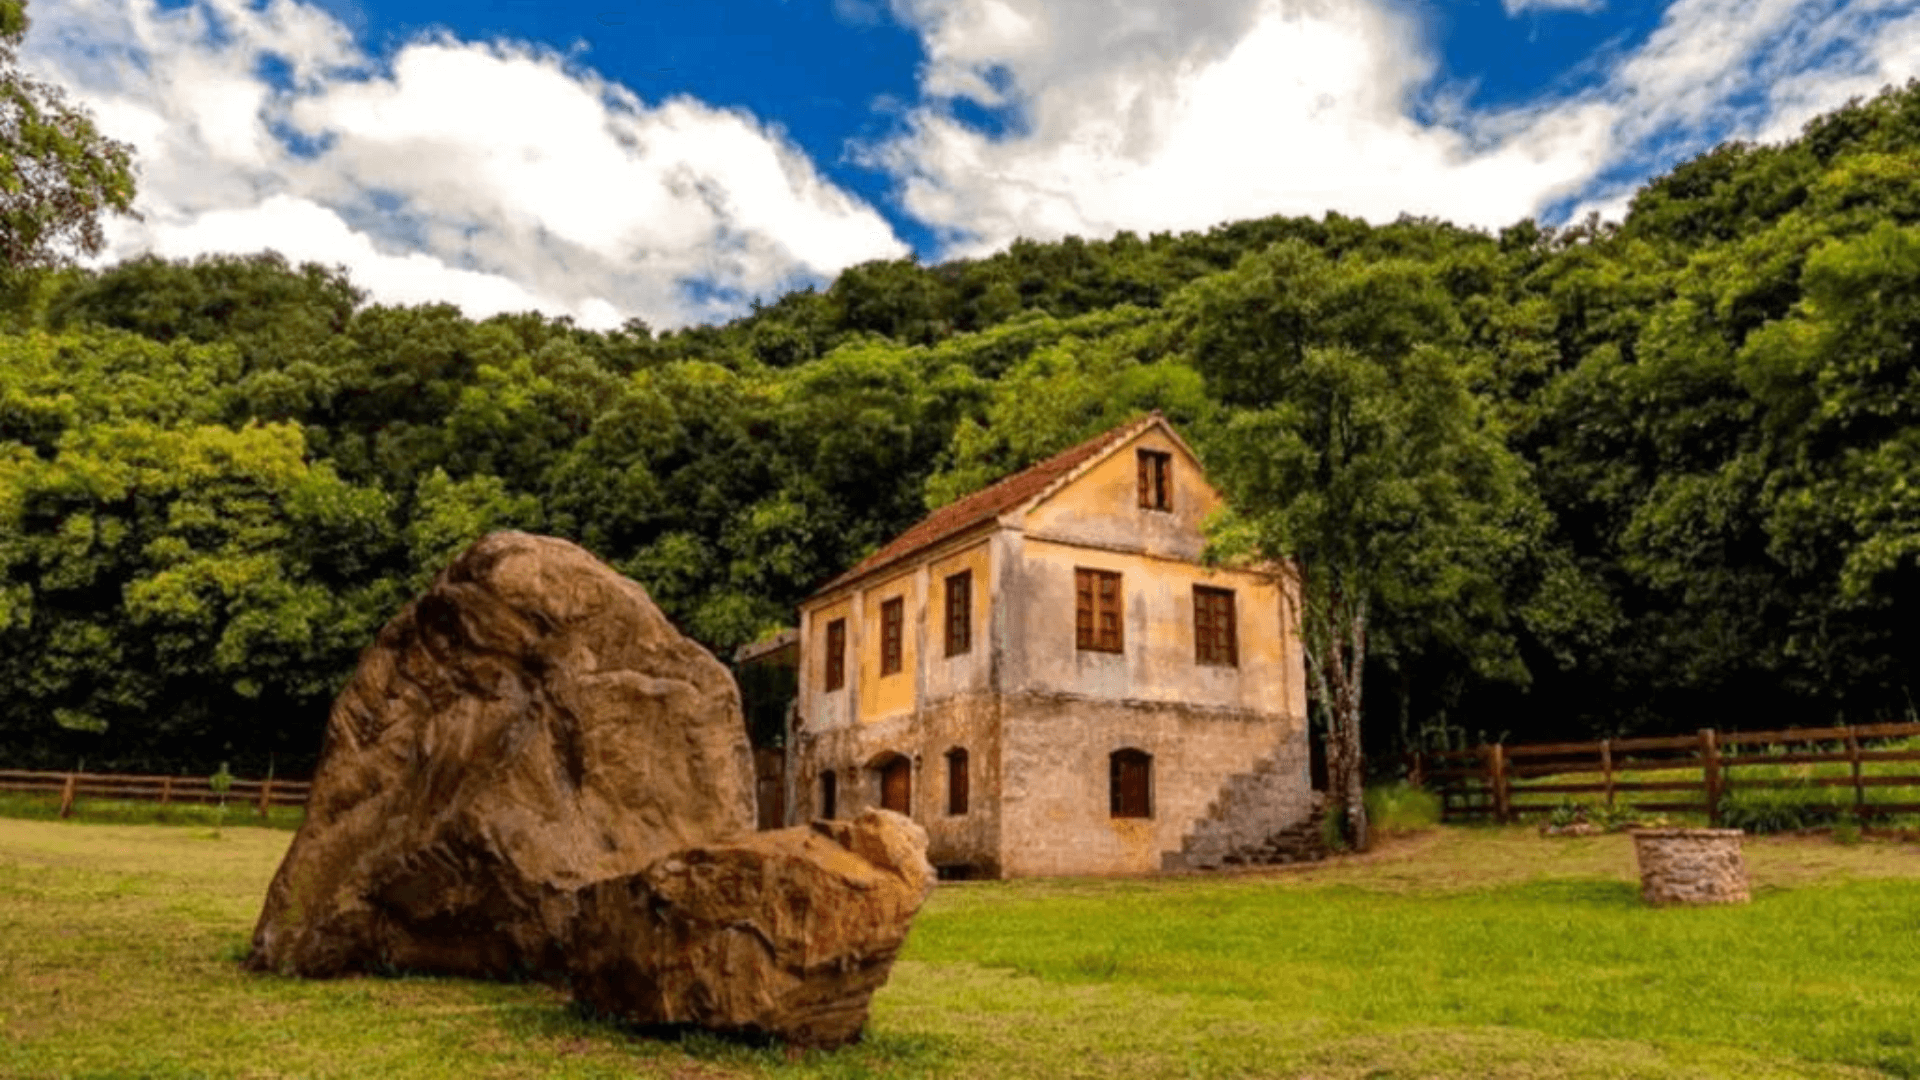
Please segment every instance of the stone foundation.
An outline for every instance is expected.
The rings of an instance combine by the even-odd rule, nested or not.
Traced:
[[[1750,900],[1747,872],[1741,848],[1742,830],[1673,828],[1632,830],[1641,875],[1643,900],[1651,904],[1689,904],[1744,903]]]

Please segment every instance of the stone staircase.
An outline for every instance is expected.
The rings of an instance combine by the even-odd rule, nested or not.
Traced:
[[[1259,760],[1251,770],[1230,776],[1205,814],[1183,838],[1180,850],[1162,854],[1162,869],[1168,871],[1316,861],[1327,857],[1320,827],[1325,813],[1324,796],[1307,788],[1303,766],[1296,753],[1279,752]]]

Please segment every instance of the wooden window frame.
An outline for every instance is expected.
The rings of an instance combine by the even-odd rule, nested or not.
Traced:
[[[823,681],[825,693],[843,689],[846,683],[846,619],[842,617],[829,621],[825,628],[825,649]]]
[[[880,675],[885,676],[902,672],[904,664],[904,596],[895,596],[882,602],[880,606],[881,638]]]
[[[1238,667],[1237,635],[1237,606],[1233,590],[1195,584],[1193,589],[1195,661],[1203,665]]]
[[[1173,509],[1172,474],[1172,454],[1164,451],[1142,449],[1137,451],[1137,485],[1138,505],[1144,509],[1169,512]]]
[[[1124,653],[1124,590],[1121,572],[1075,567],[1076,631],[1076,646],[1079,650],[1115,653]]]
[[[965,816],[969,811],[970,782],[969,775],[969,755],[966,749],[955,746],[946,753],[948,768],[948,786],[947,815],[952,816]]]
[[[971,570],[965,570],[945,577],[945,655],[951,657],[967,653],[971,648],[971,613],[972,603]]]
[[[1151,819],[1153,815],[1153,755],[1134,748],[1125,748],[1109,754],[1110,817],[1117,819]],[[1137,770],[1137,783],[1128,784],[1128,774]]]

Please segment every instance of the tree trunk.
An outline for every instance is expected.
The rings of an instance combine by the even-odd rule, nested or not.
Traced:
[[[1364,797],[1364,765],[1361,746],[1362,682],[1366,650],[1367,597],[1349,597],[1336,587],[1317,604],[1307,601],[1306,649],[1316,692],[1328,721],[1328,754],[1329,806],[1342,812],[1343,835],[1352,851],[1367,851],[1370,840]]]

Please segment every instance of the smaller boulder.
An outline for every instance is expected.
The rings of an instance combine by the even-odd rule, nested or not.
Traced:
[[[925,858],[926,833],[908,818],[890,811],[869,809],[850,821],[829,821],[687,848],[658,860],[640,873],[589,884],[579,892],[569,967],[574,998],[595,1012],[644,1027],[689,1025],[741,1037],[777,1037],[792,1045],[836,1046],[859,1038],[872,993],[885,982],[914,915],[932,888],[936,873]]]

